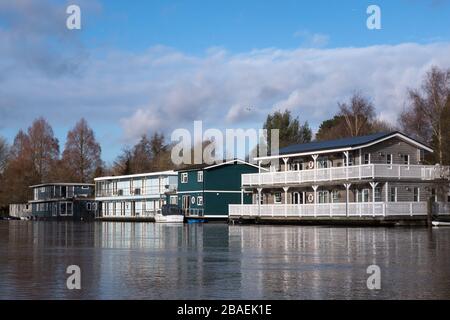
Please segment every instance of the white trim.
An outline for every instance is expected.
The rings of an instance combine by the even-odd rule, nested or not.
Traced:
[[[344,147],[336,149],[332,149],[319,151],[312,151],[300,153],[288,154],[270,156],[262,157],[255,157],[254,160],[267,160],[285,157],[297,157],[315,154],[333,153],[337,152],[341,152],[360,149],[365,148],[384,141],[392,138],[397,137],[404,140],[409,143],[417,146],[430,152],[434,151],[430,148],[398,132],[387,136],[383,138],[378,139],[366,144],[353,147]]]
[[[95,178],[94,181],[114,180],[122,179],[135,178],[143,177],[158,176],[176,176],[179,174],[178,173],[172,170],[168,170],[170,171],[164,171],[147,173],[139,174],[126,175],[118,176],[108,176]]]
[[[194,190],[192,191],[178,191],[177,194],[197,193],[236,193],[240,194],[241,192],[241,191],[223,190]],[[251,193],[253,192],[248,192]]]
[[[238,162],[244,164],[260,169],[267,171],[269,171],[268,170],[262,167],[255,165],[252,164],[248,162],[239,159],[235,159],[233,160],[232,160],[217,164],[205,167],[206,168],[202,168],[205,170],[221,166],[229,164],[236,162]],[[256,157],[255,159],[257,159]]]
[[[180,183],[183,184],[189,183],[188,182],[188,172],[182,172],[180,176]]]
[[[227,218],[230,216],[228,215],[205,215],[198,218],[204,218],[202,217],[207,218]],[[191,217],[186,217],[189,218]]]

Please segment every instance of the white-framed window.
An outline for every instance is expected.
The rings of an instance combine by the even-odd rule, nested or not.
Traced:
[[[352,166],[353,164],[353,154],[349,153],[348,156],[348,166]],[[345,167],[346,165],[347,167],[347,157],[344,155],[343,162]]]
[[[89,186],[82,186],[82,189],[85,190],[89,189]]]
[[[370,157],[370,153],[365,153],[364,156],[364,164],[370,164],[370,159],[371,161]]]
[[[181,183],[188,183],[188,174],[187,172],[183,172],[182,174],[181,172]]]
[[[357,194],[358,202],[369,202],[369,189],[364,189],[360,191],[358,190]]]
[[[274,193],[274,202],[275,204],[279,204],[283,201],[282,200],[281,192],[278,192]]]
[[[338,202],[339,200],[339,191],[337,190],[333,190],[332,193],[332,198],[333,202]]]
[[[389,201],[392,202],[397,202],[397,187],[391,187],[390,190]]]
[[[376,187],[375,190],[375,202],[382,202],[382,188],[380,187]]]
[[[389,165],[393,164],[393,155],[391,154],[387,154],[386,157],[386,164],[390,164]]]
[[[170,196],[170,204],[173,205],[177,205],[178,200],[177,196]]]
[[[203,196],[198,196],[197,199],[197,205],[199,206],[203,206]]]
[[[197,174],[197,182],[203,182],[203,171],[198,171]]]
[[[325,190],[326,191],[318,191],[318,195],[319,201],[317,202],[322,203],[328,203],[329,201],[329,191]]]
[[[418,187],[414,187],[413,192],[413,201],[415,202],[419,202],[420,200],[420,189]]]
[[[408,155],[403,155],[402,158],[403,158],[403,162],[405,165],[409,165],[410,163],[410,156]]]
[[[322,157],[318,159],[317,164],[319,169],[322,168],[328,168],[328,158],[326,157]]]

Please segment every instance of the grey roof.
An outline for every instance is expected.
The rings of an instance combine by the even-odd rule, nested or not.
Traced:
[[[281,148],[279,154],[281,155],[288,154],[303,153],[333,149],[348,148],[352,148],[367,144],[389,136],[394,135],[398,133],[403,135],[405,135],[399,132],[396,131],[392,132],[382,132],[364,136],[344,138],[340,139],[325,141],[318,141],[309,143],[293,145]],[[411,139],[413,138],[407,137]]]

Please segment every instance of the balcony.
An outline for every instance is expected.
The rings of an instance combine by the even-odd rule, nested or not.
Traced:
[[[336,217],[368,217],[409,216],[422,216],[427,215],[427,202],[367,202],[365,203],[347,203],[335,203],[313,204],[289,204],[259,205],[255,204],[251,205],[229,205],[229,218],[251,217],[297,218]],[[450,206],[446,203],[438,203],[435,213],[442,215],[450,215]]]
[[[282,185],[307,183],[339,181],[382,178],[389,179],[401,179],[432,180],[444,178],[449,178],[449,167],[417,165],[375,164],[368,164],[364,165],[360,165],[344,167],[338,167],[293,171],[286,171],[250,174],[242,174],[242,186],[249,186]]]

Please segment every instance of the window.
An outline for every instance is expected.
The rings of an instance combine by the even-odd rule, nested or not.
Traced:
[[[371,154],[368,153],[364,154],[364,164],[370,164],[370,155]]]
[[[376,187],[375,190],[375,202],[382,202],[382,191],[381,187]]]
[[[282,193],[278,192],[274,194],[274,203],[278,204],[282,202],[282,199],[281,194]]]
[[[141,195],[141,189],[140,188],[136,188],[134,191],[134,195]]]
[[[188,174],[189,173],[185,172],[181,174],[181,183],[187,183],[188,181]]]
[[[386,163],[390,165],[391,164],[393,164],[393,160],[391,159],[393,159],[393,155],[391,154],[387,154],[386,157]]]
[[[348,155],[348,159],[349,161],[348,166],[352,166],[353,164],[353,156],[350,152]],[[343,160],[344,166],[347,166],[347,156],[346,158],[344,154],[344,158]]]
[[[403,163],[407,165],[411,164],[410,163],[410,156],[408,155],[404,155],[402,156],[403,160]]]
[[[329,201],[329,192],[327,191],[319,191],[318,194],[319,199],[319,203],[328,203]]]
[[[177,196],[170,196],[170,204],[173,205],[177,205]]]
[[[89,189],[89,186],[82,186],[82,189],[85,190]]]
[[[420,200],[420,196],[419,192],[420,192],[418,187],[414,187],[413,194],[414,194],[413,199],[414,202],[419,202]]]
[[[197,199],[197,205],[199,206],[203,206],[203,197],[202,196],[198,196]]]
[[[203,182],[203,171],[198,171],[197,174],[197,182]]]
[[[436,189],[434,188],[432,188],[431,193],[434,201],[437,202],[437,198]]]
[[[91,203],[88,202],[86,206],[87,206],[87,210],[90,211],[91,211]]]
[[[425,159],[425,153],[423,149],[419,149],[418,152],[418,158],[420,163],[423,163]]]
[[[328,158],[324,157],[323,158],[319,158],[317,164],[318,162],[318,166],[319,170],[321,168],[328,168]]]
[[[333,190],[332,193],[332,198],[333,202],[338,202],[339,200],[339,191],[337,190]]]
[[[389,198],[390,202],[397,202],[397,187],[391,187],[390,190],[390,194]]]

